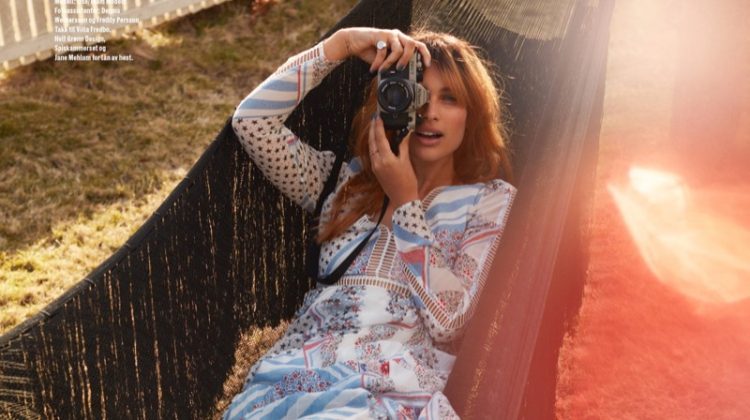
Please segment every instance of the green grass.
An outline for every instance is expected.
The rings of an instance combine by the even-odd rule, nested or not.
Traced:
[[[256,12],[249,1],[234,1],[106,43],[108,54],[134,54],[134,63],[42,61],[0,75],[0,218],[0,334],[38,311],[104,260],[139,227],[179,181],[213,139],[240,100],[289,56],[313,44],[357,2],[350,0],[310,1],[255,1]]]

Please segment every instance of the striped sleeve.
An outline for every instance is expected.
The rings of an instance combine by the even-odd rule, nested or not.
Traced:
[[[330,71],[343,61],[330,61],[325,56],[322,42],[313,47],[290,58],[270,76],[242,100],[233,114],[232,127],[244,149],[270,182],[274,184],[286,196],[306,210],[312,212],[325,181],[332,168],[336,156],[330,151],[319,151],[302,141],[284,125],[284,122],[309,91],[316,87]]]
[[[392,223],[397,249],[404,265],[403,272],[428,331],[435,342],[449,342],[460,336],[464,326],[475,310],[509,214],[516,190],[510,184],[497,180],[485,184],[467,205],[458,200],[453,203],[444,203],[442,211],[451,213],[447,216],[453,220],[465,218],[465,228],[459,231],[436,228],[432,230],[419,200],[406,203],[394,211]]]

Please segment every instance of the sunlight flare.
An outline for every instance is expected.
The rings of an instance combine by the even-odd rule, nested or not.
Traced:
[[[692,298],[707,302],[734,302],[750,297],[750,231],[747,218],[733,217],[719,211],[713,204],[718,203],[725,207],[747,208],[749,201],[747,188],[743,193],[691,188],[684,184],[680,176],[673,173],[637,167],[631,167],[628,182],[624,185],[609,184],[608,188],[642,257],[659,280]]]

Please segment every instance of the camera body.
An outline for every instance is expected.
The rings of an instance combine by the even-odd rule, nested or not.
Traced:
[[[416,114],[418,109],[429,101],[429,91],[421,85],[423,77],[423,64],[420,53],[416,52],[411,56],[408,66],[401,70],[397,69],[395,65],[387,69],[382,70],[378,75],[378,86],[377,95],[378,111],[386,129],[403,131],[404,129],[413,130],[416,125]]]

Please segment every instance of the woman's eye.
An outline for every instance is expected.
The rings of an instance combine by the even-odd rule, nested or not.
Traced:
[[[454,96],[450,95],[443,95],[442,98],[442,100],[449,102],[456,102],[456,98]]]

